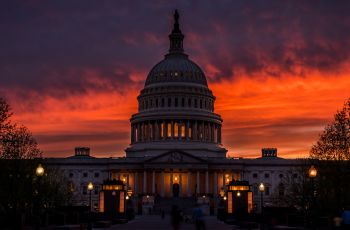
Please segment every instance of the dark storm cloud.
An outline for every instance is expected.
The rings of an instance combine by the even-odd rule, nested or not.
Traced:
[[[263,73],[273,76],[279,76],[285,72],[302,75],[305,68],[318,69],[326,71],[339,71],[343,63],[349,60],[350,51],[350,1],[175,1],[98,1],[80,0],[72,1],[58,0],[56,1],[8,1],[2,4],[0,11],[0,88],[12,88],[36,91],[61,97],[73,93],[83,93],[87,90],[121,90],[133,83],[141,86],[142,82],[136,82],[129,76],[136,71],[146,73],[162,56],[168,48],[167,36],[170,31],[172,12],[175,8],[179,8],[181,15],[180,19],[182,30],[185,34],[185,48],[192,58],[203,66],[210,63],[220,70],[212,79],[230,78],[236,74],[236,70],[243,70],[246,74]],[[89,79],[93,77],[101,80],[105,84],[97,84]]]

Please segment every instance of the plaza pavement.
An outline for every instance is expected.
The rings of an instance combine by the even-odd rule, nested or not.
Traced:
[[[170,221],[170,217],[168,214],[163,221],[159,215],[144,215],[142,216],[136,216],[134,220],[131,221],[126,224],[117,224],[108,229],[115,230],[173,230]],[[227,225],[222,222],[218,221],[216,217],[210,216],[206,216],[206,230],[232,230],[234,226]],[[195,230],[194,224],[186,223],[182,223],[179,230]]]

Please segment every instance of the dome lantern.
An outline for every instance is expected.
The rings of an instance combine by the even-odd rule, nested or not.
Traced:
[[[170,35],[169,34],[170,45],[169,54],[167,55],[179,54],[183,54],[184,51],[183,46],[183,42],[184,36],[181,31],[180,29],[179,22],[179,14],[177,10],[175,10],[174,17],[174,26],[172,31]]]

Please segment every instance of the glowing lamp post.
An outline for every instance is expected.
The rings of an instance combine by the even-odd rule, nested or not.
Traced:
[[[260,198],[261,206],[260,204],[261,208],[261,214],[263,214],[263,194],[265,190],[265,187],[263,183],[260,183],[259,188],[259,190],[261,194],[261,200]]]
[[[37,202],[37,209],[36,213],[37,213],[36,229],[40,229],[40,216],[41,208],[39,196],[40,195],[41,179],[45,172],[45,170],[41,164],[39,164],[36,169],[35,172],[35,173],[38,178],[37,194],[36,198]]]
[[[91,197],[92,191],[94,188],[94,186],[92,182],[89,182],[87,186],[87,188],[89,192],[89,216],[88,229],[90,230],[92,229],[91,218],[91,207],[92,199]]]
[[[39,164],[36,169],[36,174],[39,178],[43,176],[45,171],[41,164]]]
[[[312,197],[312,205],[310,209],[311,209],[312,213],[314,212],[315,204],[315,192],[314,179],[316,178],[317,174],[317,169],[312,165],[309,169],[308,173],[311,181]],[[312,228],[314,228],[314,219],[312,214]]]

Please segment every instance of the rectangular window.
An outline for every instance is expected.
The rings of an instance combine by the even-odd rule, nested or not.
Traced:
[[[228,192],[227,195],[227,202],[228,200],[227,205],[228,205],[227,208],[227,212],[231,214],[232,212],[233,214],[233,209],[232,196],[232,192]]]
[[[190,126],[188,131],[189,133],[188,134],[190,139],[192,139],[192,128]]]
[[[254,194],[258,194],[258,188],[255,184],[253,187],[253,190]]]
[[[253,210],[253,205],[252,200],[253,202],[252,193],[253,192],[248,192],[248,213],[251,213]]]
[[[100,205],[99,208],[99,212],[102,212],[103,214],[104,210],[104,193],[105,192],[101,191],[99,199],[100,200],[99,205]]]
[[[168,107],[171,107],[171,98],[168,98]]]
[[[124,191],[120,191],[120,195],[119,206],[119,212],[124,213]]]
[[[269,188],[267,185],[265,188],[265,195],[268,196],[270,195]]]
[[[83,190],[82,188],[83,192],[83,195],[86,195],[87,193],[87,186],[83,186]]]
[[[83,177],[87,177],[89,175],[87,173],[83,173]]]
[[[182,125],[181,128],[181,137],[184,138],[185,138],[185,125]]]
[[[99,173],[97,172],[95,172],[94,177],[97,178],[99,177]]]

